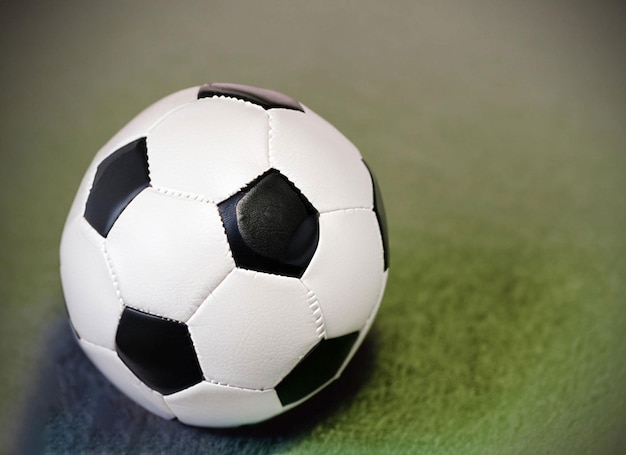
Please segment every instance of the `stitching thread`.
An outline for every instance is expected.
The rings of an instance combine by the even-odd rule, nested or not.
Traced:
[[[154,190],[162,194],[173,197],[178,199],[182,199],[191,200],[203,203],[210,203],[214,204],[216,202],[200,194],[185,192],[155,185],[150,185]]]
[[[209,383],[223,387],[233,388],[234,389],[247,391],[258,392],[262,392],[269,391],[273,390],[273,387],[266,389],[257,389],[238,386],[233,385],[224,383],[207,378],[205,378],[205,381]]]
[[[352,207],[348,208],[343,208],[320,211],[320,215],[324,214],[328,214],[340,212],[344,212],[363,211],[369,211],[374,212],[373,207]]]
[[[133,306],[126,304],[122,296],[121,290],[118,279],[113,266],[110,256],[106,250],[106,241],[103,245],[102,250],[106,258],[107,262],[108,269],[113,282],[114,288],[119,301],[122,306],[122,310],[118,317],[118,326],[121,319],[123,312],[123,308],[128,307],[144,313],[164,319],[172,322],[181,323],[185,323],[182,321],[176,320],[161,314],[156,313],[152,311],[142,308],[137,308]]]
[[[320,339],[324,338],[326,334],[324,320],[319,303],[314,293],[310,289],[307,295],[307,300],[309,304],[309,307],[312,311],[315,318],[315,322],[317,326],[316,331]]]
[[[272,117],[271,113],[267,112],[268,120],[268,164],[271,169],[273,167],[272,162],[272,154],[274,134],[274,129],[273,124]]]
[[[115,291],[119,301],[123,308],[125,305],[124,299],[122,297],[120,288],[119,283],[112,264],[111,259],[106,247],[106,242],[103,242],[102,248],[102,252],[104,253],[105,258],[107,262],[107,267],[112,280]],[[123,311],[121,311],[118,320],[118,324],[122,314]]]
[[[313,291],[306,286],[304,282],[301,279],[299,280],[302,285],[307,291],[307,301],[308,305],[311,310],[317,326],[316,331],[320,339],[323,339],[326,335],[325,325],[323,313],[317,297]]]
[[[189,317],[183,322],[189,326],[189,322],[208,299],[222,284],[234,271],[237,267],[236,266],[230,270],[213,288],[209,293],[202,301],[193,311]],[[231,256],[232,258],[232,253]]]

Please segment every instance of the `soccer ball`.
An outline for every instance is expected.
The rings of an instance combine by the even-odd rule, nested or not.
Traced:
[[[133,400],[159,416],[198,426],[227,427],[259,422],[279,414],[308,399],[339,376],[367,334],[382,298],[388,273],[388,248],[383,206],[375,180],[353,144],[310,109],[282,93],[238,84],[214,83],[179,91],[153,104],[126,125],[97,154],[86,173],[67,218],[61,243],[61,278],[69,316],[80,346],[106,377]]]

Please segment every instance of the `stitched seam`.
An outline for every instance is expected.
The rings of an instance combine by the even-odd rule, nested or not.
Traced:
[[[163,404],[168,411],[174,416],[176,415],[167,404],[162,394],[153,389],[149,387],[129,370],[133,376],[133,378],[136,382],[138,384],[154,395],[158,398],[160,398],[159,403]],[[91,342],[87,340],[81,339],[81,342],[85,343],[98,348],[104,349],[111,352],[115,354],[119,360],[119,355],[115,349],[111,349],[107,347]],[[124,367],[128,369],[124,363]],[[93,365],[96,363],[92,361]]]
[[[250,388],[232,385],[231,384],[223,383],[207,378],[205,378],[205,381],[209,383],[223,387],[233,388],[234,389],[247,391],[258,392],[263,392],[271,390],[273,390],[273,387],[265,389],[261,388],[260,389]]]
[[[172,322],[181,323],[185,323],[179,320],[173,319],[164,315],[142,308],[137,308],[133,306],[126,304],[122,296],[121,290],[118,279],[113,266],[110,256],[107,251],[105,242],[103,246],[103,251],[105,255],[110,275],[112,279],[115,291],[119,301],[123,308],[126,307],[134,309],[143,313],[149,314],[166,320]],[[121,310],[118,320],[118,325],[123,313]]]
[[[111,259],[106,247],[106,242],[104,242],[102,246],[102,250],[105,256],[107,263],[108,270],[112,280],[115,291],[122,308],[126,305],[122,296],[121,291],[116,273],[115,273]],[[121,318],[123,311],[121,311],[118,318],[118,325]]]
[[[165,397],[159,393],[155,391],[153,392],[159,395],[157,396],[160,396],[162,400],[162,402],[166,408],[173,416],[171,420],[178,418],[178,417],[174,411],[172,409],[168,403],[165,399]]]
[[[197,312],[204,304],[210,296],[214,294],[214,293],[221,285],[234,271],[237,267],[236,266],[228,272],[219,282],[219,283],[214,286],[213,289],[202,301],[193,311],[186,319],[184,322],[189,325],[189,322]]]
[[[220,99],[232,101],[244,104],[255,108],[256,109],[260,109],[266,112],[266,109],[262,106],[253,102],[232,96],[224,95],[214,95],[210,96],[201,98],[195,101],[200,102],[208,102],[202,100],[209,100]]]
[[[177,106],[176,106],[160,115],[147,129],[144,135],[142,136],[147,138],[157,125],[159,124],[166,118],[178,111],[184,109],[184,108],[197,102],[197,99],[193,99]],[[197,85],[196,90],[201,87]]]
[[[352,208],[347,208],[333,209],[319,212],[321,216],[321,214],[328,214],[340,212],[344,212],[363,211],[369,211],[373,212],[373,208],[369,207],[350,207]]]
[[[116,353],[116,350],[108,347],[104,346],[98,344],[82,338],[81,337],[80,341],[86,344],[99,348],[104,349],[111,352]]]
[[[151,183],[150,164],[150,156],[148,152],[150,147],[148,143],[150,134],[155,127],[159,124],[166,118],[172,114],[196,102],[197,98],[177,106],[160,115],[147,129],[143,135],[140,135],[140,137],[145,137],[146,144],[148,173],[148,178]],[[196,92],[201,86],[196,86]]]
[[[309,307],[313,313],[314,318],[315,316],[316,330],[319,338],[322,339],[324,338],[326,333],[325,328],[324,322],[321,310],[319,303],[316,297],[312,291],[308,291],[307,300],[309,303]]]
[[[128,308],[130,308],[140,312],[143,313],[158,317],[158,318],[163,319],[169,322],[172,322],[180,324],[184,324],[184,321],[182,321],[157,313],[153,311],[142,308],[138,308],[130,305],[124,305]]]
[[[314,319],[315,317],[316,331],[320,339],[325,338],[326,334],[325,323],[323,313],[317,297],[314,292],[310,289],[300,280],[300,281],[307,291],[307,303],[312,312]]]
[[[176,190],[160,186],[152,185],[151,187],[157,192],[174,198],[186,200],[191,200],[203,203],[211,203],[215,204],[215,201],[204,196],[200,194],[193,193]]]
[[[268,121],[268,165],[271,169],[272,167],[272,153],[273,147],[274,133],[273,118],[269,111],[268,113],[267,111]]]

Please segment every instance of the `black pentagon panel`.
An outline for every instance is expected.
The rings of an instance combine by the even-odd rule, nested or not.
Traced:
[[[275,388],[278,396],[283,406],[299,401],[326,384],[335,376],[351,351],[358,337],[359,332],[354,332],[340,337],[323,340],[310,351],[300,362]]]
[[[275,91],[241,84],[227,83],[212,83],[203,85],[199,90],[197,97],[198,99],[219,96],[223,96],[236,98],[256,104],[262,107],[266,110],[276,108],[280,108],[300,111],[304,113],[304,110],[299,102],[292,98],[282,93]]]
[[[123,312],[119,324],[116,336],[116,349],[120,358],[135,375],[149,387],[163,394],[171,394],[203,381],[203,376],[191,338],[186,325],[182,323],[146,313],[126,306]]]
[[[275,170],[270,170],[238,193],[218,205],[234,259],[238,267],[275,274],[297,277],[301,277],[312,258],[319,240],[319,214],[310,203],[287,178]]]
[[[150,185],[149,184],[146,138],[141,138],[120,148],[105,159],[98,166],[95,178],[86,203],[84,217],[94,229],[104,237],[106,237],[114,223],[121,213],[137,194]]]
[[[365,161],[363,161],[370,174],[372,181],[374,200],[374,211],[376,215],[381,233],[383,246],[384,262],[384,270],[389,269],[389,248],[388,231],[385,210],[381,193],[376,177]]]

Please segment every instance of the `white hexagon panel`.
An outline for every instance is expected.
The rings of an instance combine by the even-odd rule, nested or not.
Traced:
[[[237,192],[241,187],[269,168],[268,151],[268,119],[266,111],[261,107],[232,98],[204,98],[193,104],[183,106],[162,119],[151,128],[147,137],[150,161],[150,175],[153,185],[201,195],[211,201],[218,202]]]
[[[64,294],[67,302],[75,302],[67,306],[73,327],[79,337],[91,343],[111,349],[115,349],[115,335],[118,323],[123,307],[116,290],[111,275],[110,268],[104,253],[105,242],[82,216],[67,220],[62,240],[61,257],[61,274]]]
[[[351,142],[330,124],[313,112],[307,109],[305,114],[291,110],[276,110],[270,111],[271,138],[270,143],[270,162],[272,166],[281,171],[306,195],[314,206],[321,212],[359,207],[371,209],[373,203],[371,178],[358,150]]]
[[[155,104],[134,119],[100,150],[86,173],[70,211],[61,243],[61,274],[68,312],[82,348],[104,374],[123,392],[150,411],[194,426],[238,426],[271,418],[305,401],[339,376],[360,345],[374,319],[384,291],[389,265],[385,215],[376,181],[354,145],[330,124],[294,99],[274,91],[236,84],[215,83],[181,91]]]
[[[214,204],[160,192],[152,188],[147,188],[133,199],[119,217],[108,235],[106,242],[106,251],[113,275],[122,300],[125,305],[153,314],[185,322],[204,300],[235,266],[226,239],[217,208]]]
[[[320,340],[324,334],[323,320],[320,316],[318,303],[315,297],[298,279],[238,269],[231,273],[187,323],[192,337],[205,378],[211,382],[255,390],[264,390],[274,387]]]

